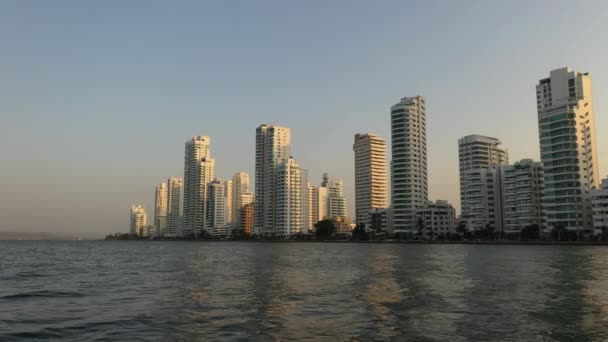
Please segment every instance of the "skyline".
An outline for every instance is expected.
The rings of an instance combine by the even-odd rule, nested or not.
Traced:
[[[421,95],[428,100],[427,121],[429,200],[446,199],[459,210],[457,139],[473,133],[500,138],[512,161],[528,158],[540,160],[534,86],[551,70],[567,66],[591,74],[594,90],[600,179],[606,177],[608,161],[607,111],[608,69],[604,64],[608,49],[600,45],[608,24],[599,22],[608,12],[608,5],[597,2],[594,10],[571,8],[566,12],[563,2],[546,9],[538,2],[530,4],[424,5],[418,8],[422,17],[447,19],[437,30],[415,18],[408,24],[394,21],[399,4],[382,6],[331,4],[321,14],[300,5],[274,5],[274,14],[285,11],[285,17],[277,16],[274,23],[289,28],[286,32],[275,32],[272,25],[263,23],[266,7],[205,8],[212,14],[205,14],[200,5],[189,16],[185,8],[174,8],[167,15],[174,19],[184,16],[183,28],[156,27],[160,7],[144,8],[141,21],[132,26],[126,21],[138,8],[119,14],[103,11],[86,23],[76,15],[93,12],[101,4],[75,5],[68,14],[60,14],[51,4],[2,4],[0,38],[7,53],[0,58],[0,70],[7,78],[0,87],[0,114],[8,119],[0,135],[1,185],[12,197],[0,199],[0,215],[5,219],[0,230],[66,232],[98,237],[125,228],[126,208],[133,203],[143,203],[151,213],[154,185],[172,176],[183,176],[183,143],[192,135],[210,135],[219,178],[228,179],[238,170],[254,175],[254,128],[263,122],[292,128],[293,155],[317,183],[324,171],[344,181],[351,217],[354,209],[352,137],[357,133],[375,133],[390,144],[390,107],[403,97]],[[227,41],[212,40],[204,50],[190,45],[203,28],[195,25],[196,16],[234,13],[243,20],[224,38],[240,38]],[[550,32],[560,26],[557,18],[574,17],[585,13],[585,34],[564,30],[557,34]],[[425,53],[408,55],[407,31],[418,24],[424,35],[412,44]],[[195,28],[183,41],[153,40],[148,33],[166,35]],[[85,39],[99,35],[113,19],[118,24],[116,31],[104,33],[96,43]],[[586,48],[584,55],[575,49],[563,49],[573,41]],[[267,40],[253,40],[263,46],[258,50],[250,40],[265,32]],[[197,63],[192,52],[199,57],[208,51],[210,58]],[[16,18],[32,18],[27,29]],[[307,38],[306,43],[296,47],[293,38]],[[340,12],[342,27],[331,21]],[[131,47],[132,39],[149,37]],[[247,53],[248,59],[235,59],[238,53]],[[83,32],[68,32],[72,24]],[[67,24],[60,23],[61,15],[69,17]],[[465,21],[456,17],[471,12]],[[226,26],[215,19],[210,25]],[[498,18],[502,11],[513,15]],[[95,55],[103,46],[107,53]],[[247,9],[260,16],[247,16]],[[308,25],[311,18],[320,25]],[[441,52],[453,48],[445,57]]]

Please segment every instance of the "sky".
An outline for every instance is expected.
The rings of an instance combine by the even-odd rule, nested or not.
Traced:
[[[535,85],[552,70],[566,66],[592,74],[600,171],[604,178],[608,171],[608,43],[608,2],[604,1],[532,1],[185,1],[61,1],[8,0],[0,2],[0,211],[0,231],[36,231],[70,233],[83,237],[100,237],[110,233],[128,231],[130,204],[145,204],[152,222],[155,185],[171,176],[183,176],[184,143],[193,135],[210,135],[217,177],[229,178],[239,170],[254,174],[255,128],[264,122],[292,128],[292,154],[317,185],[323,172],[344,180],[350,215],[354,214],[354,166],[352,146],[355,133],[374,133],[390,141],[390,107],[405,96],[424,95],[427,100],[427,135],[430,200],[447,199],[459,210],[457,138],[470,134],[482,134],[500,138],[512,161],[528,158],[539,159]]]

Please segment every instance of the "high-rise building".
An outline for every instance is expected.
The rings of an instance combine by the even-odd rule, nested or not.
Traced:
[[[536,87],[537,109],[538,113],[541,159],[544,165],[545,183],[545,204],[548,226],[553,229],[558,227],[579,232],[591,233],[593,226],[590,191],[599,186],[599,178],[591,79],[589,74],[572,71],[568,67],[551,71],[550,77],[540,80]]]
[[[417,209],[425,205],[428,199],[427,164],[426,133],[426,108],[425,98],[421,96],[402,98],[400,102],[391,107],[391,130],[392,150],[391,173],[391,199],[393,232],[400,234],[413,234],[415,229]]]
[[[355,136],[353,148],[355,156],[355,193],[356,223],[369,226],[370,222],[370,210],[385,208],[389,207],[388,198],[388,192],[387,149],[385,141],[376,135],[370,134],[356,134]]]
[[[232,180],[225,180],[224,182],[225,206],[226,204],[225,213],[225,220],[226,224],[232,224],[233,222],[233,215],[232,211],[233,201],[233,184]]]
[[[591,190],[594,231],[594,234],[603,234],[608,231],[608,178],[601,180],[600,188]]]
[[[225,183],[219,179],[215,179],[208,184],[207,189],[208,192],[206,204],[206,227],[205,232],[214,236],[219,236],[226,235],[226,196],[225,192],[226,190]]]
[[[254,224],[254,230],[256,234],[278,234],[276,224],[277,216],[276,209],[277,205],[276,200],[276,187],[277,179],[276,175],[277,167],[282,164],[287,163],[291,155],[291,132],[289,128],[263,124],[256,129],[256,152],[255,197]]]
[[[421,235],[425,238],[435,239],[440,236],[446,236],[449,234],[454,234],[456,231],[456,216],[454,207],[446,201],[440,200],[434,202],[428,201],[426,205],[418,209],[417,213],[419,222],[422,222],[422,226],[419,227]]]
[[[304,226],[302,207],[302,179],[303,173],[296,161],[290,157],[289,160],[279,165],[276,171],[276,226],[275,234],[279,236],[287,236],[303,232]]]
[[[184,183],[184,201],[182,235],[187,236],[194,234],[197,237],[202,234],[205,229],[206,215],[207,184],[214,179],[214,170],[215,164],[210,155],[210,138],[206,136],[196,136],[186,143],[185,152]]]
[[[168,192],[167,183],[162,182],[155,188],[155,197],[154,220],[154,225],[156,229],[155,235],[158,236],[164,234],[167,228],[168,202]]]
[[[502,165],[497,165],[486,168],[465,169],[464,176],[467,180],[464,190],[466,201],[467,210],[466,215],[461,213],[461,220],[465,222],[466,228],[470,231],[478,231],[490,229],[497,233],[504,231],[504,218],[503,214],[504,202],[504,170]]]
[[[233,176],[232,181],[232,201],[230,210],[231,210],[232,219],[234,222],[236,227],[240,226],[239,219],[240,221],[240,210],[246,203],[241,202],[242,194],[249,193],[249,175],[244,172],[238,172]]]
[[[506,233],[518,233],[527,226],[532,225],[537,225],[542,231],[547,229],[544,207],[544,199],[545,185],[543,166],[542,162],[536,162],[530,159],[524,159],[512,165],[505,166],[504,169],[504,225]]]
[[[308,191],[312,191],[312,199],[311,201],[312,205],[311,212],[312,215],[309,220],[312,221],[312,229],[314,229],[314,225],[320,221],[329,218],[329,206],[328,188],[320,186],[318,187],[312,186],[312,189]]]
[[[144,230],[146,226],[147,222],[147,213],[145,209],[144,205],[132,205],[130,211],[130,229],[129,233],[133,236],[142,236],[145,234]]]
[[[168,179],[167,214],[167,229],[163,236],[168,237],[176,237],[181,235],[181,202],[183,183],[182,177],[172,177]]]
[[[347,204],[346,199],[344,195],[343,188],[343,184],[342,180],[340,180],[329,178],[326,172],[323,176],[323,181],[321,187],[327,188],[327,204],[328,218],[335,219],[341,217],[343,218],[348,217],[347,212]]]
[[[240,210],[240,221],[239,219],[241,229],[244,235],[253,235],[253,229],[254,207],[254,203],[246,203]]]
[[[508,165],[508,155],[507,150],[500,147],[500,140],[490,137],[478,135],[470,135],[459,139],[460,200],[461,204],[461,219],[469,230],[484,230],[489,223],[494,226],[495,231],[502,228],[502,219],[498,212],[502,209],[497,207],[501,205],[503,196],[496,191],[501,190],[502,178],[502,169],[497,170],[495,166]]]

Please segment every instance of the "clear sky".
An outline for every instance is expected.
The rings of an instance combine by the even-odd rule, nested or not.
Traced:
[[[592,75],[601,173],[604,178],[608,169],[608,1],[477,1],[78,1],[7,0],[0,4],[0,230],[70,232],[89,237],[127,230],[129,205],[143,202],[152,220],[154,186],[170,176],[183,176],[184,143],[193,135],[210,135],[217,176],[225,178],[240,170],[249,172],[253,180],[255,129],[262,122],[292,127],[292,153],[317,185],[324,171],[345,181],[351,216],[354,208],[352,136],[358,132],[376,133],[390,141],[390,107],[403,96],[426,95],[430,199],[446,199],[459,208],[457,138],[475,133],[499,137],[510,151],[510,161],[539,157],[534,84],[554,69],[566,66]]]

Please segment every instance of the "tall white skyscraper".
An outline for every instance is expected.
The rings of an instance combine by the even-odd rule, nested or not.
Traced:
[[[502,227],[502,220],[499,212],[503,197],[497,191],[502,188],[502,169],[496,170],[496,166],[508,165],[508,155],[507,150],[500,147],[500,140],[490,137],[478,135],[470,135],[459,139],[459,161],[460,183],[461,215],[461,219],[467,226],[468,230],[485,230],[488,223],[492,224],[497,233]]]
[[[426,133],[426,108],[425,98],[421,96],[402,98],[400,102],[391,107],[391,125],[392,131],[391,135],[392,145],[391,178],[392,184],[391,188],[392,216],[394,233],[414,233],[416,222],[416,213],[419,208],[427,204],[428,196]]]
[[[591,78],[588,73],[580,73],[566,68],[550,71],[550,77],[540,80],[536,87],[537,109],[538,113],[541,159],[544,165],[545,183],[545,200],[547,221],[550,228],[561,227],[579,232],[592,233],[593,225],[590,191],[599,186],[598,164],[595,131],[595,122],[592,95]]]
[[[218,179],[215,179],[208,184],[207,190],[208,192],[206,204],[206,233],[215,236],[226,235],[226,188],[225,183]]]
[[[205,229],[207,189],[208,183],[213,180],[215,164],[210,155],[210,138],[206,136],[196,136],[186,143],[185,152],[184,183],[184,209],[182,233],[185,237],[193,234],[197,237],[202,234]]]
[[[156,229],[156,235],[159,236],[164,234],[167,228],[168,202],[168,190],[167,183],[162,182],[156,187],[155,192],[154,225]]]
[[[317,186],[319,187],[312,187],[312,221],[313,228],[316,223],[324,219],[329,218],[329,196],[327,187]]]
[[[170,237],[174,237],[181,236],[181,202],[183,183],[183,179],[180,177],[172,177],[167,180],[168,186],[167,211],[167,229],[163,236]]]
[[[279,236],[287,236],[304,231],[304,218],[302,210],[302,179],[303,173],[296,161],[292,157],[288,160],[277,167],[276,174],[277,179],[276,184],[276,228],[275,233]]]
[[[254,219],[254,230],[255,234],[277,234],[276,221],[277,214],[276,209],[277,205],[276,198],[276,186],[277,180],[276,175],[277,167],[281,164],[287,163],[291,155],[291,132],[289,128],[263,124],[256,129],[256,161]]]
[[[242,202],[242,195],[249,192],[249,175],[244,172],[239,172],[233,175],[232,182],[232,199],[231,208],[230,208],[233,221],[235,222],[237,227],[240,225],[240,210],[243,206],[247,204]]]
[[[225,218],[226,224],[232,224],[233,222],[232,208],[233,204],[233,181],[231,180],[225,180],[223,184],[224,184],[225,190],[224,188],[225,200],[226,209],[225,212]]]
[[[145,234],[144,229],[147,223],[147,213],[145,209],[144,205],[132,205],[130,211],[130,229],[129,233],[133,236],[141,236]]]
[[[374,209],[388,208],[388,184],[387,179],[388,175],[387,162],[387,147],[385,141],[376,135],[370,134],[356,134],[355,136],[353,148],[355,156],[355,196],[356,218],[357,224],[363,224],[368,228],[370,224],[370,219],[369,212]]]

